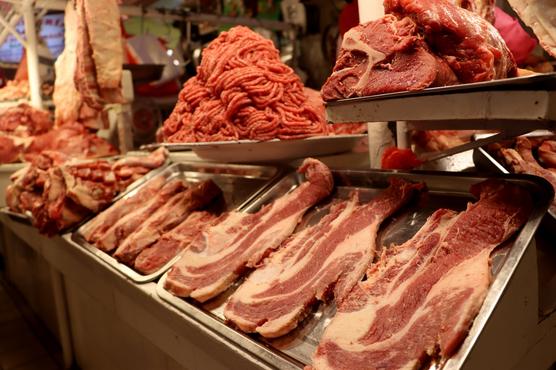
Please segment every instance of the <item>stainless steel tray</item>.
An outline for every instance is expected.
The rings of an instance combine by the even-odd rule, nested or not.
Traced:
[[[512,173],[507,167],[488,152],[486,148],[483,147],[473,150],[473,160],[477,169],[500,174],[510,174]],[[542,222],[542,228],[552,234],[556,234],[556,213],[549,209]],[[532,137],[547,136],[551,132],[545,131],[536,131],[532,133],[524,136]],[[480,135],[475,135],[475,138],[480,138]]]
[[[8,216],[13,220],[29,225],[33,224],[32,223],[32,215],[29,213],[21,214],[23,213],[14,212],[9,209],[9,207],[5,206],[7,207],[1,207],[0,209],[0,213]]]
[[[160,146],[164,146],[170,151],[193,150],[197,156],[207,160],[228,163],[276,162],[311,156],[321,156],[347,152],[353,149],[362,138],[366,137],[365,133],[351,135],[337,135],[309,137],[305,139],[257,141],[249,140],[191,143],[167,143],[151,144],[143,147],[147,149],[153,149]]]
[[[440,95],[455,93],[485,91],[512,90],[556,90],[556,73],[541,73],[527,76],[501,79],[481,82],[461,84],[449,86],[427,88],[419,91],[406,91],[369,96],[352,98],[326,102],[326,106],[331,106],[356,103],[358,102],[380,100],[419,96]]]
[[[254,166],[211,164],[192,162],[181,162],[172,165],[160,172],[156,176],[162,176],[167,179],[180,178],[189,183],[197,183],[211,178],[222,190],[227,210],[241,209],[265,189],[277,180],[282,172],[280,168],[267,166]],[[71,243],[83,248],[99,259],[106,263],[117,271],[136,283],[145,283],[153,281],[162,275],[179,257],[177,256],[157,271],[148,275],[142,274],[119,262],[110,255],[98,249],[86,241],[81,232],[86,223],[71,235],[67,234],[63,237]],[[121,198],[128,198],[134,195],[143,187],[151,181],[155,176],[149,176],[140,180],[133,189],[122,194]]]
[[[300,229],[319,221],[327,211],[330,204],[335,198],[346,198],[351,191],[356,188],[362,190],[362,201],[370,199],[381,189],[387,187],[389,177],[400,177],[414,182],[425,181],[429,190],[428,194],[419,201],[407,207],[382,225],[377,244],[386,246],[403,243],[413,236],[431,214],[439,208],[449,208],[457,210],[464,210],[468,202],[474,199],[469,192],[470,185],[486,180],[486,177],[463,174],[451,174],[432,172],[417,172],[411,173],[376,171],[333,171],[337,188],[334,195],[328,201],[318,205],[306,215],[300,224]],[[295,331],[283,337],[273,340],[267,340],[257,335],[247,335],[226,325],[223,310],[226,300],[241,282],[213,300],[203,304],[174,296],[163,288],[167,277],[167,273],[158,281],[157,294],[184,314],[187,319],[200,323],[221,337],[223,341],[244,351],[268,364],[270,368],[288,369],[293,368],[300,368],[309,363],[323,331],[335,312],[334,304],[321,304],[313,310]],[[535,209],[528,222],[516,238],[497,249],[492,256],[493,283],[481,310],[474,323],[470,334],[459,351],[469,351],[500,298],[522,255],[530,243],[552,195],[552,189],[545,180],[530,176],[504,176],[505,180],[521,184],[531,189],[535,202]],[[292,173],[281,180],[245,208],[245,212],[252,212],[298,186],[301,181],[300,175]]]

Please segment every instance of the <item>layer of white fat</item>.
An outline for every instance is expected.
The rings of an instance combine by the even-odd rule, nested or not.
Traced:
[[[348,51],[359,51],[365,53],[367,56],[367,66],[365,72],[361,75],[359,80],[353,88],[355,90],[360,90],[368,85],[369,76],[371,71],[376,64],[381,62],[387,58],[385,54],[372,48],[372,47],[363,41],[362,37],[363,33],[359,28],[355,27],[345,33],[341,49]],[[350,69],[354,67],[350,67],[334,72],[335,74],[340,73],[346,69]]]
[[[354,201],[350,203],[335,220],[330,223],[327,231],[319,235],[320,242],[316,242],[310,250],[296,263],[297,257],[300,253],[305,253],[304,248],[299,248],[294,257],[289,259],[289,263],[283,263],[284,256],[289,254],[291,248],[296,248],[296,242],[299,243],[310,230],[310,228],[304,230],[296,235],[294,240],[290,242],[271,257],[265,266],[256,270],[238,290],[233,296],[233,299],[239,300],[247,304],[256,304],[258,300],[252,297],[263,292],[275,285],[288,280],[294,276],[307,265],[312,263],[314,257],[319,251],[319,247],[338,226],[344,220],[351,215],[355,207]],[[304,284],[300,285],[296,291],[289,293],[292,294],[300,290],[306,289],[307,282]],[[324,270],[328,264],[326,260],[322,265],[320,271]],[[279,296],[284,297],[283,292]]]
[[[325,331],[321,342],[328,341],[334,342],[346,351],[357,352],[371,349],[370,346],[360,344],[358,339],[364,336],[372,325],[376,317],[376,313],[380,308],[394,304],[399,301],[403,294],[427,266],[430,259],[434,253],[431,253],[410,278],[400,283],[398,281],[406,269],[401,269],[396,277],[390,279],[385,295],[380,297],[370,297],[366,305],[357,311],[349,312],[338,312],[330,324]],[[396,255],[390,256],[386,264],[385,268],[380,270],[376,276],[370,276],[368,280],[361,284],[365,285],[373,284],[376,281],[381,278],[380,274],[387,271],[390,266],[401,264],[406,264],[416,256],[419,251],[414,248],[402,248]],[[442,217],[441,224],[433,231],[436,233],[445,234],[447,228],[453,224],[458,217]]]

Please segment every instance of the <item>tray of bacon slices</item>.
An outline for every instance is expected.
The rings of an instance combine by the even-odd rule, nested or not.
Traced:
[[[378,171],[331,171],[319,161],[307,158],[298,171],[284,177],[240,211],[226,213],[196,237],[158,282],[157,295],[183,313],[185,317],[229,345],[241,349],[269,368],[301,368],[308,365],[316,369],[360,369],[372,363],[374,368],[415,368],[431,363],[441,367],[460,348],[472,346],[472,338],[465,339],[468,329],[483,327],[502,292],[489,289],[491,281],[500,287],[511,278],[518,256],[527,248],[552,196],[552,190],[544,180],[529,176],[510,175],[503,178],[487,178],[463,174],[401,173]],[[473,329],[469,337],[481,332]]]
[[[82,247],[130,279],[138,283],[144,283],[155,280],[173,263],[176,257],[204,227],[216,221],[222,212],[239,209],[276,179],[280,172],[280,168],[267,166],[257,166],[229,165],[180,162],[170,166],[156,176],[149,179],[125,194],[109,208],[82,226],[71,235],[66,235],[65,239]]]

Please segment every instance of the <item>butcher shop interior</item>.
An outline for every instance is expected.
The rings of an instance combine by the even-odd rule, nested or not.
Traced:
[[[408,369],[431,370],[556,370],[556,1],[552,0],[1,0],[0,5],[0,370],[226,370],[385,370]]]

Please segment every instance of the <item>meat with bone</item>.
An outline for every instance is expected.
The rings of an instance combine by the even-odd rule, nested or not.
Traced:
[[[193,239],[201,232],[211,225],[217,218],[215,214],[204,211],[197,211],[191,213],[181,224],[171,231],[165,234],[153,245],[144,249],[136,258],[134,264],[135,269],[144,274],[150,274],[158,270],[189,246]]]
[[[100,214],[91,221],[87,225],[81,232],[83,236],[88,242],[93,244],[118,221],[126,215],[142,205],[157,194],[165,183],[165,178],[161,176],[158,176],[151,181],[134,195],[126,198],[121,199],[108,209]]]
[[[532,143],[527,137],[517,137],[515,149],[508,149],[504,148],[500,150],[503,157],[508,165],[512,168],[513,172],[520,174],[523,173],[542,177],[549,181],[555,190],[556,192],[556,172],[551,171],[542,167],[535,158],[532,151]],[[554,199],[550,208],[554,212],[556,212],[556,199]]]
[[[427,43],[439,56],[445,60],[457,76],[461,83],[479,82],[516,76],[517,70],[516,64],[511,53],[500,35],[493,25],[474,13],[465,10],[453,4],[448,0],[385,0],[384,4],[386,12],[413,19],[423,34]]]
[[[111,252],[117,248],[126,238],[142,225],[143,222],[170,199],[180,193],[188,187],[182,180],[175,179],[166,183],[154,197],[145,200],[143,205],[136,208],[121,218],[114,224],[103,234],[98,236],[96,247],[106,252]]]
[[[74,163],[70,161],[64,165],[60,166],[61,171],[66,187],[66,197],[85,208],[95,213],[105,208],[119,192],[117,180],[113,172],[109,163],[105,161],[82,162]]]
[[[40,206],[34,207],[33,212],[33,225],[38,228],[41,233],[48,235],[53,235],[57,232],[65,229],[76,224],[84,219],[88,213],[87,209],[78,205],[72,200],[66,196],[67,189],[62,171],[59,167],[55,167],[48,170],[46,174],[46,179],[42,196],[42,202]]]
[[[527,220],[531,211],[532,200],[529,193],[519,186],[497,181],[488,181],[472,187],[472,193],[480,197],[479,201],[468,206],[466,211],[459,213],[442,209],[434,213],[420,231],[411,239],[402,245],[385,250],[378,262],[369,269],[366,281],[360,282],[339,306],[336,315],[326,329],[313,358],[313,369],[404,369],[417,368],[431,356],[439,356],[443,361],[456,351],[464,338],[486,295],[491,279],[489,256],[494,249],[514,234]]]
[[[161,147],[154,151],[147,157],[125,157],[117,161],[112,165],[112,169],[114,172],[120,183],[128,185],[152,170],[160,167],[164,164],[168,156],[168,152],[166,148]]]
[[[446,63],[432,53],[417,33],[417,25],[409,18],[398,19],[392,15],[387,15],[381,19],[352,28],[344,36],[340,53],[332,74],[322,88],[322,96],[325,101],[346,98],[409,90],[419,90],[432,86],[443,86],[457,83],[457,79]]]
[[[542,143],[538,149],[538,154],[541,161],[548,167],[556,169],[556,141],[552,140],[547,140]]]
[[[553,0],[508,0],[508,2],[527,26],[531,27],[535,34],[538,38],[542,47],[550,54],[554,57],[556,57],[556,8],[554,5]]]
[[[52,128],[53,124],[48,111],[40,110],[23,103],[17,106],[3,110],[0,114],[0,132],[19,137],[28,137],[44,133]]]
[[[195,239],[170,271],[166,281],[165,288],[177,296],[184,297],[189,296],[202,302],[214,297],[228,288],[241,274],[245,269],[256,266],[268,253],[277,248],[294,230],[304,213],[311,207],[330,194],[334,185],[330,170],[321,162],[310,158],[305,160],[298,171],[305,174],[306,181],[294,190],[253,214],[231,212],[220,222],[204,231]]]
[[[169,200],[142,223],[141,227],[137,229],[124,240],[115,251],[114,256],[119,261],[132,266],[137,256],[146,248],[157,242],[161,236],[174,228],[187,218],[192,211],[197,210],[206,206],[222,193],[219,187],[211,180],[208,180],[192,186],[181,193],[177,194]]]
[[[360,281],[375,255],[376,236],[380,225],[384,220],[410,200],[415,191],[421,189],[423,185],[409,183],[403,180],[391,179],[391,187],[366,204],[358,205],[358,193],[353,194],[350,200],[334,205],[329,214],[317,224],[294,235],[258,269],[252,273],[249,277],[229,299],[225,308],[224,315],[245,332],[257,332],[263,336],[272,338],[283,335],[294,329],[315,300],[323,301],[332,286],[336,301],[341,302],[356,283]]]
[[[66,161],[67,157],[57,152],[46,151],[34,158],[34,162],[14,174],[11,178],[12,183],[8,188],[6,194],[7,202],[10,209],[16,212],[32,211],[34,223],[43,233],[53,234],[79,222],[92,213],[102,210],[124,188],[115,175],[110,163],[104,160],[88,161]],[[145,159],[148,164],[151,160],[148,155]]]

